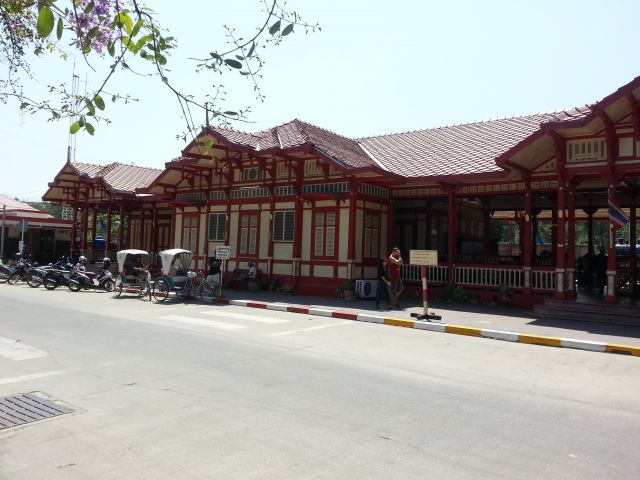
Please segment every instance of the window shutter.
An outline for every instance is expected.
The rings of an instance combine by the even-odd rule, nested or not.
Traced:
[[[329,226],[327,226],[326,229],[326,253],[325,251],[326,256],[334,256],[335,252],[334,253],[335,231],[335,227]]]
[[[324,250],[323,239],[324,241],[324,227],[316,227],[315,229],[314,256],[323,256]]]
[[[295,227],[294,224],[295,220],[295,216],[293,211],[289,211],[284,213],[285,217],[284,226],[284,241],[294,241],[294,231]]]

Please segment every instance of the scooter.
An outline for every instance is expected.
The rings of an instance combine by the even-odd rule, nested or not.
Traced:
[[[69,279],[69,290],[76,292],[82,289],[89,290],[89,289],[104,290],[108,292],[111,292],[115,290],[115,284],[112,273],[109,271],[101,268],[97,273],[87,272],[83,270],[79,267],[75,267]]]
[[[44,287],[48,290],[53,290],[59,286],[64,285],[69,286],[69,280],[73,270],[73,265],[59,261],[50,268],[43,279]]]

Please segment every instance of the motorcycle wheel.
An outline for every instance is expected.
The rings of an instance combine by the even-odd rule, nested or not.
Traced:
[[[14,285],[19,281],[20,277],[19,273],[18,272],[11,274],[8,278],[8,283],[12,285]]]
[[[109,279],[110,280],[106,280],[103,285],[104,290],[108,292],[113,292],[115,289],[115,284],[113,280]]]
[[[152,289],[152,295],[154,299],[158,302],[163,302],[168,298],[169,294],[169,285],[167,281],[161,278],[154,282]]]
[[[44,282],[44,286],[46,289],[51,291],[52,290],[56,289],[58,285],[56,281],[51,279],[45,279]]]
[[[42,283],[42,279],[40,276],[34,275],[29,275],[26,281],[26,282],[31,288],[35,288],[39,287]]]
[[[116,298],[121,296],[123,291],[123,285],[122,278],[118,275],[115,280],[114,287],[114,295]]]
[[[80,289],[80,284],[76,282],[70,282],[69,285],[69,289],[74,292],[78,292]]]
[[[8,280],[10,275],[5,271],[1,271],[0,274],[0,283],[7,283]]]

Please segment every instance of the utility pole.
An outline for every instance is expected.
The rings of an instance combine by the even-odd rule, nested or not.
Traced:
[[[4,258],[4,254],[5,234],[5,225],[6,209],[6,205],[3,204],[2,213],[1,233],[0,246],[0,264]]]

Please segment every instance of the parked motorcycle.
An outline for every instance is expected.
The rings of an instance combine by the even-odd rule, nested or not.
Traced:
[[[32,266],[26,279],[27,284],[32,288],[36,288],[42,285],[44,278],[49,270],[50,266],[38,267],[40,266]]]
[[[20,261],[14,268],[14,270],[9,276],[7,280],[8,284],[14,285],[20,281],[26,281],[31,275],[31,270],[33,267],[28,263],[24,261]]]
[[[9,278],[11,274],[15,272],[15,267],[5,264],[0,264],[0,283],[7,283]]]
[[[46,289],[53,290],[59,286],[68,286],[70,277],[73,269],[73,265],[60,261],[50,267],[43,279],[43,284]]]
[[[88,289],[104,290],[111,293],[115,288],[115,284],[112,273],[109,271],[101,268],[97,273],[87,272],[77,265],[71,275],[69,281],[69,289],[75,292],[81,289],[90,290]]]

